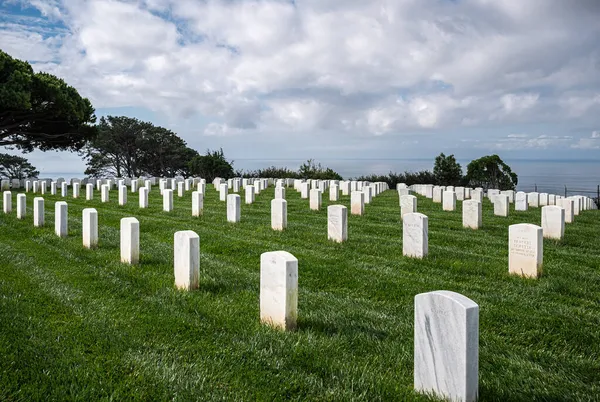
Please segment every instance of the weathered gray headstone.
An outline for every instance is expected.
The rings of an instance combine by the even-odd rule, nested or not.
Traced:
[[[435,395],[440,399],[469,402],[478,400],[479,336],[479,306],[469,298],[451,291],[436,291],[415,295],[414,352],[414,386],[416,391]]]

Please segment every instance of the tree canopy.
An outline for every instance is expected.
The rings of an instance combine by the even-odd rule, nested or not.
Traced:
[[[514,190],[518,182],[517,174],[512,172],[511,168],[505,163],[502,160],[499,156],[494,154],[482,157],[470,162],[467,167],[467,173],[465,180],[469,186],[476,187],[481,187],[485,189]]]
[[[82,152],[88,166],[84,174],[94,177],[106,176],[129,177],[138,177],[144,175],[173,177],[178,175],[189,176],[189,162],[198,154],[195,150],[188,148],[185,141],[168,129],[132,118],[123,116],[107,116],[100,119],[97,137],[91,141]]]
[[[309,179],[332,180],[341,180],[344,178],[332,169],[327,167],[323,167],[320,163],[316,163],[313,159],[309,159],[299,167],[298,174],[301,178]]]
[[[453,155],[446,156],[443,152],[435,158],[433,173],[435,177],[436,184],[446,186],[453,186],[460,185],[463,178],[461,167]]]
[[[68,85],[61,79],[49,74],[41,72],[35,73],[29,63],[14,58],[0,50],[0,146],[13,146],[28,153],[36,148],[43,150],[79,150],[86,142],[94,137],[96,133],[94,109],[88,99],[80,96],[76,89]]]
[[[192,158],[189,163],[189,170],[191,175],[198,176],[205,178],[208,182],[212,182],[217,177],[226,179],[234,177],[234,172],[232,162],[227,161],[225,157],[222,149],[216,151],[207,150],[205,155],[197,155]]]
[[[17,179],[36,178],[39,176],[39,172],[34,166],[29,163],[27,159],[19,156],[1,153],[0,156],[0,178],[11,179]]]

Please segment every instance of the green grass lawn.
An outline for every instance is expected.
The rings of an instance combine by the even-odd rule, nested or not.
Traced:
[[[388,191],[373,199],[364,216],[349,216],[348,241],[340,245],[327,241],[327,193],[321,211],[309,211],[309,200],[301,200],[299,193],[287,188],[288,228],[282,233],[270,230],[270,205],[274,188],[263,191],[252,206],[242,205],[242,222],[235,224],[226,223],[226,203],[218,201],[218,193],[208,184],[203,217],[191,217],[191,196],[174,197],[175,212],[162,213],[162,199],[156,186],[150,193],[150,209],[139,210],[137,194],[129,194],[128,207],[118,207],[116,190],[112,190],[110,203],[102,205],[98,191],[93,202],[69,198],[69,238],[58,238],[54,233],[54,202],[63,198],[46,195],[46,227],[33,228],[32,205],[34,194],[27,194],[28,216],[23,220],[16,220],[13,191],[13,214],[0,214],[0,400],[169,400],[432,400],[413,391],[413,299],[417,293],[449,289],[469,297],[480,305],[479,400],[514,401],[600,400],[600,211],[585,211],[567,226],[563,242],[544,240],[544,275],[536,281],[508,275],[508,225],[518,223],[540,224],[541,209],[511,212],[508,218],[495,217],[489,200],[484,201],[482,230],[463,230],[460,201],[456,212],[442,212],[441,206],[419,196],[417,210],[429,216],[429,255],[424,261],[402,257],[402,232],[397,191]],[[286,250],[299,259],[299,329],[285,333],[259,323],[259,276],[261,252]],[[185,292],[174,289],[173,262],[173,234],[180,230],[193,230],[200,235],[200,290]],[[141,265],[130,266],[119,263],[119,219],[132,216],[140,220]],[[82,208],[96,207],[99,217],[99,249],[90,250],[82,248],[81,231]],[[338,202],[349,207],[349,196]]]

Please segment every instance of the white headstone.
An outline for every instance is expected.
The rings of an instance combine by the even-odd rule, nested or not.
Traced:
[[[528,197],[527,193],[523,192],[517,192],[515,198],[515,211],[527,211],[528,209]]]
[[[328,240],[332,240],[339,243],[346,241],[348,237],[348,212],[346,207],[342,205],[331,205],[327,207],[328,217]]]
[[[163,192],[163,211],[167,212],[171,212],[173,209],[173,190],[171,189],[164,189]]]
[[[577,216],[580,214],[581,207],[581,203],[579,198],[577,197],[568,197],[571,198],[573,201],[573,213],[576,217]]]
[[[363,215],[364,213],[364,193],[361,191],[352,191],[351,194],[351,214],[354,215]]]
[[[509,212],[509,196],[504,194],[494,195],[494,215],[498,216],[507,217]]]
[[[428,255],[428,216],[416,212],[403,215],[403,255],[409,257],[422,258]]]
[[[283,187],[276,187],[275,190],[275,198],[278,199],[286,199],[286,189]]]
[[[329,194],[329,200],[335,202],[339,201],[339,186],[335,184],[331,186],[330,185]]]
[[[462,205],[463,219],[463,227],[473,229],[479,229],[482,225],[482,203],[476,200],[472,199],[463,201]]]
[[[414,385],[416,391],[435,395],[439,398],[451,401],[476,401],[478,397],[479,341],[479,306],[469,298],[451,291],[436,291],[415,295],[414,352]]]
[[[347,196],[350,195],[350,190],[351,184],[349,181],[345,181],[341,183],[341,188],[342,194],[343,196]]]
[[[443,199],[443,188],[438,186],[435,186],[433,189],[433,199],[432,199],[434,203],[442,203]]]
[[[26,195],[24,194],[17,194],[16,205],[16,215],[17,219],[23,219],[26,215]]]
[[[125,206],[127,203],[127,187],[124,185],[120,185],[119,188],[118,199],[120,207],[121,206]]]
[[[549,205],[549,197],[548,193],[539,193],[539,206],[545,206]]]
[[[240,222],[241,216],[241,197],[237,194],[229,194],[227,197],[227,221],[233,223]]]
[[[62,237],[67,237],[68,233],[68,205],[65,201],[60,201],[55,203],[55,232],[57,236]]]
[[[174,234],[174,266],[175,286],[180,289],[189,290],[198,288],[199,284],[200,243],[198,234],[189,230],[187,231],[179,231]]]
[[[301,199],[308,199],[309,197],[310,187],[310,183],[306,182],[300,184]]]
[[[140,232],[139,225],[139,221],[134,217],[121,218],[120,225],[120,240],[121,262],[129,264],[137,264],[139,261],[139,236]],[[126,188],[124,185],[122,187]]]
[[[445,191],[443,194],[443,210],[446,211],[455,211],[456,209],[456,193],[453,191]]]
[[[57,183],[55,182],[51,182],[50,187],[50,194],[52,195],[56,195],[57,185]]]
[[[539,207],[539,193],[535,192],[531,192],[527,194],[528,198],[528,203],[529,207]]]
[[[65,198],[66,196],[67,198],[68,186],[66,182],[62,182],[64,183],[61,183],[61,197]]]
[[[543,261],[543,231],[541,227],[531,224],[517,224],[509,226],[509,273],[529,277],[536,278],[541,274]]]
[[[11,191],[4,191],[3,194],[3,211],[6,215],[7,214],[11,213],[12,209],[12,195]]]
[[[141,187],[139,190],[139,208],[148,208],[148,191],[149,191],[147,187]]]
[[[565,211],[562,207],[558,206],[543,206],[542,209],[541,220],[543,232],[543,237],[553,239],[562,240],[564,236],[565,224]]]
[[[204,194],[198,191],[193,191],[192,194],[192,216],[197,217],[201,216],[203,214]]]
[[[291,330],[295,328],[297,324],[298,284],[298,260],[290,253],[283,251],[261,253],[260,284],[260,321],[283,330]]]
[[[82,227],[83,247],[90,249],[98,246],[98,215],[96,209],[92,208],[84,208],[82,214]]]
[[[372,188],[369,186],[364,186],[362,192],[363,190],[364,196],[364,203],[366,204],[370,204],[372,197]]]
[[[253,204],[255,199],[255,189],[253,185],[247,185],[245,189],[245,203],[248,204]]]
[[[273,230],[284,230],[287,226],[287,202],[285,199],[277,198],[271,201],[271,226]]]
[[[44,225],[44,198],[40,197],[35,197],[33,201],[33,212],[34,226],[37,227],[43,227]]]
[[[109,191],[110,189],[108,184],[105,184],[101,185],[101,202],[105,203],[109,202]]]
[[[226,183],[222,183],[224,184],[220,184],[219,189],[219,193],[220,201],[227,201],[228,191],[228,187]]]
[[[574,220],[574,201],[568,198],[564,198],[559,200],[557,205],[561,206],[564,209],[565,213],[565,223],[572,223]]]
[[[400,198],[401,219],[402,218],[407,214],[417,212],[417,200],[416,196],[410,195],[401,195]]]
[[[318,189],[313,189],[311,190],[310,191],[310,209],[313,210],[320,210],[322,201],[322,194],[320,190]]]
[[[183,182],[178,182],[177,185],[177,189],[178,197],[183,197],[185,193],[185,183]]]

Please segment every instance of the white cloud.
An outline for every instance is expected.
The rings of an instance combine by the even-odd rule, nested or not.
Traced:
[[[59,75],[91,99],[96,108],[125,106],[142,107],[184,119],[200,115],[212,122],[206,128],[180,135],[235,136],[278,132],[306,136],[318,131],[320,135],[353,137],[425,134],[438,136],[441,146],[454,140],[443,136],[447,131],[463,127],[506,126],[509,133],[520,129],[517,124],[570,121],[574,124],[597,124],[600,113],[600,46],[595,38],[600,36],[600,4],[595,0],[568,2],[560,0],[503,1],[465,0],[458,2],[431,0],[416,1],[300,0],[295,2],[279,0],[198,1],[188,0],[18,0],[24,5],[37,8],[47,18],[36,21],[16,16],[0,27],[1,47],[17,57],[39,62],[34,67]],[[568,137],[522,137],[513,134],[499,142],[481,141],[491,147],[547,149],[569,141]]]
[[[600,131],[594,130],[589,138],[581,138],[575,143],[571,145],[571,148],[582,149],[588,149],[586,150],[595,149],[600,149]]]
[[[496,150],[512,151],[517,150],[536,150],[559,149],[566,145],[568,146],[573,140],[573,136],[565,135],[540,135],[530,138],[525,134],[511,134],[503,138],[492,141],[485,142],[477,146],[480,148],[490,148]]]

